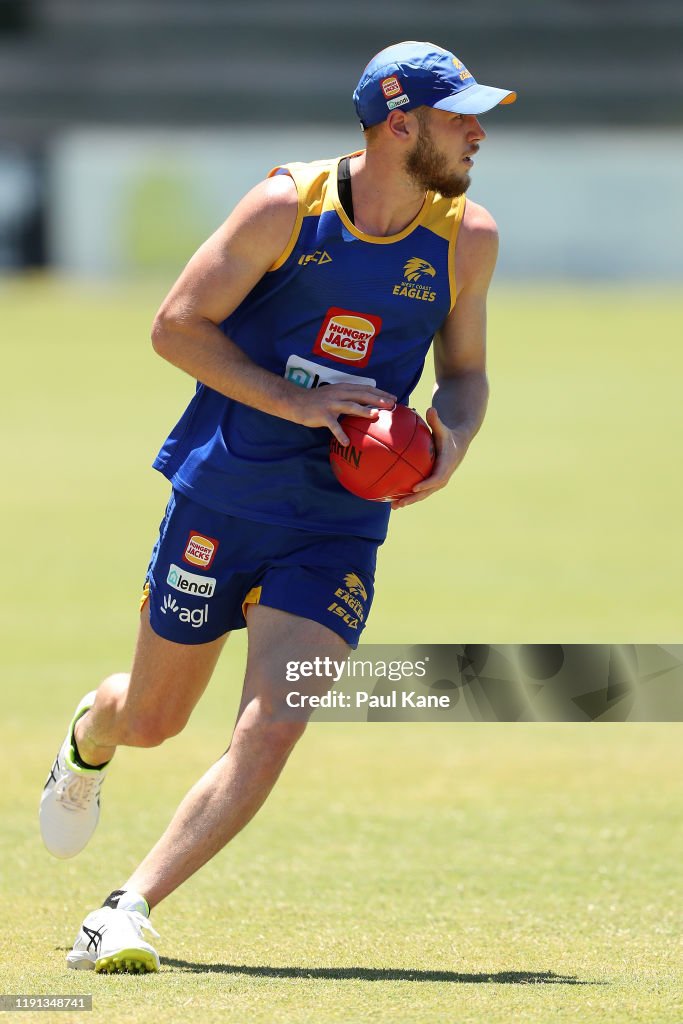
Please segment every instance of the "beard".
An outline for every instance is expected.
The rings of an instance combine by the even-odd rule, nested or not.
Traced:
[[[408,175],[421,190],[438,192],[445,198],[454,198],[464,194],[471,183],[470,174],[458,174],[448,169],[446,157],[437,149],[432,136],[424,120],[419,118],[419,134],[414,148],[405,158],[405,169]]]

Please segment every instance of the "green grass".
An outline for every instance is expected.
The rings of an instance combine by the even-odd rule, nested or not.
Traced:
[[[148,463],[192,391],[192,382],[154,357],[145,339],[163,289],[105,290],[39,280],[3,283],[3,535],[5,578],[0,642],[4,699],[0,943],[4,993],[93,992],[96,1021],[413,1022],[472,1024],[647,1021],[663,1024],[680,1020],[679,942],[681,838],[678,784],[683,770],[679,725],[315,725],[307,733],[265,809],[232,846],[154,912],[163,969],[159,976],[102,978],[65,971],[64,956],[82,916],[123,880],[158,836],[182,794],[227,744],[241,680],[245,636],[232,637],[214,681],[184,734],[155,751],[121,750],[105,792],[103,824],[87,851],[69,863],[52,860],[39,843],[36,815],[38,794],[74,703],[99,678],[130,663],[138,594],[168,489]],[[670,293],[548,290],[497,291],[490,312],[492,402],[485,426],[448,492],[396,515],[381,561],[376,602],[365,638],[368,642],[676,642],[682,622],[678,387],[683,361],[677,334],[681,303]],[[414,403],[425,408],[426,386]]]

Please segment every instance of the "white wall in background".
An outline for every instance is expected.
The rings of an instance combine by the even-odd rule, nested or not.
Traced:
[[[498,278],[617,279],[668,283],[683,278],[683,133],[660,130],[652,132],[513,130],[495,128],[481,146],[468,195],[491,210],[501,229],[501,249]],[[55,141],[51,155],[49,233],[51,258],[57,268],[85,275],[135,275],[149,272],[176,273],[205,237],[223,220],[238,199],[276,163],[320,158],[350,151],[362,145],[362,135],[352,126],[343,131],[309,127],[235,128],[206,132],[80,129]]]

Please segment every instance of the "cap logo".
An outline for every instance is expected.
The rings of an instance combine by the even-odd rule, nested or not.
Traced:
[[[463,69],[464,65],[462,63],[457,57],[453,57],[452,62],[458,70],[459,70]]]
[[[462,81],[472,77],[471,73],[469,71],[465,69],[460,73],[459,78]]]
[[[391,110],[409,103],[410,101],[408,95],[404,94],[393,99],[387,101],[387,106],[389,110]]]
[[[380,85],[383,94],[386,99],[391,99],[403,92],[403,89],[398,79],[394,74],[381,80]]]

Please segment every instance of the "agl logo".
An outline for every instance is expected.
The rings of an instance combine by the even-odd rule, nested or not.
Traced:
[[[177,614],[179,621],[190,625],[194,628],[198,628],[205,624],[208,620],[208,604],[204,604],[203,608],[188,609],[179,605],[175,598],[167,594],[165,595],[160,609],[163,614]]]

